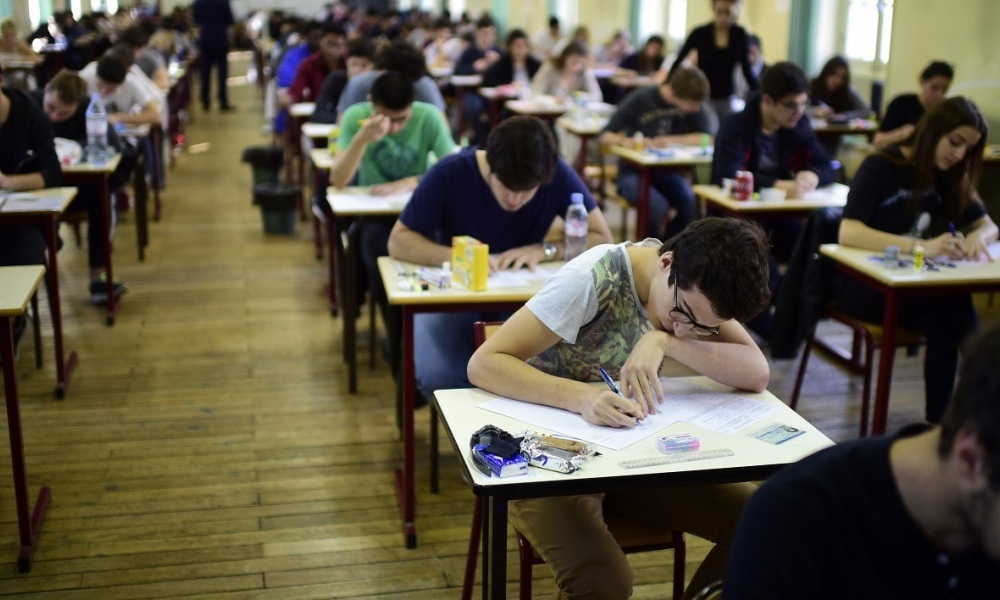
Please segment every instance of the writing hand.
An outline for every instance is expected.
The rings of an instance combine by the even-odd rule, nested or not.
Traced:
[[[620,370],[620,384],[623,394],[635,400],[642,408],[644,416],[656,413],[656,404],[662,404],[664,400],[663,390],[659,377],[659,372],[665,356],[670,334],[662,331],[655,330],[645,333],[634,347]]]
[[[799,188],[799,196],[800,196],[813,191],[818,187],[819,181],[818,175],[812,171],[800,171],[795,175],[795,180]]]
[[[541,244],[534,244],[508,250],[500,254],[497,258],[496,270],[515,270],[526,267],[533,272],[536,267],[544,258],[544,251]]]
[[[964,235],[960,232],[953,236],[951,233],[944,233],[932,239],[923,241],[924,250],[927,257],[938,257],[943,256],[953,259],[963,259],[966,255],[966,248]]]
[[[988,251],[988,244],[980,234],[974,232],[964,239],[964,249],[965,257],[970,260],[977,260],[981,255],[985,256],[987,261],[994,262],[993,258]]]
[[[608,390],[594,387],[588,395],[584,396],[581,402],[580,414],[588,422],[595,425],[614,427],[618,428],[625,427],[632,427],[643,418],[639,404],[631,400],[619,396]]]

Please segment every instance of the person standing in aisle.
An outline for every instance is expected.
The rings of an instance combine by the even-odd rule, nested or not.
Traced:
[[[210,84],[212,67],[215,66],[217,76],[219,109],[224,112],[233,111],[234,107],[228,101],[226,83],[228,76],[228,67],[227,58],[229,47],[229,35],[228,28],[235,24],[229,0],[195,0],[193,7],[194,18],[199,28],[198,44],[201,75],[201,107],[206,111],[210,110]]]

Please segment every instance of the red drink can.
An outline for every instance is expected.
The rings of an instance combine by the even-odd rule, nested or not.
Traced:
[[[748,171],[737,171],[735,175],[735,179],[731,195],[734,200],[741,201],[747,201],[751,199],[753,194],[754,185],[752,172]]]

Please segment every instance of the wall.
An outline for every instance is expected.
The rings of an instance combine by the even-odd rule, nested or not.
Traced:
[[[738,22],[751,33],[757,34],[761,38],[765,59],[769,63],[777,62],[788,58],[789,31],[791,11],[791,0],[744,0],[741,4]],[[712,22],[714,18],[711,0],[688,0],[687,17],[687,30]]]
[[[629,2],[624,1],[614,2],[606,2],[598,0],[580,0],[578,4],[578,12],[579,22],[588,26],[590,35],[590,46],[592,51],[604,44],[618,29],[628,29],[629,21]]]
[[[995,0],[962,0],[962,10],[956,10],[954,3],[931,0],[910,0],[894,2],[893,34],[890,47],[890,59],[886,71],[886,97],[891,98],[898,94],[916,90],[918,75],[930,61],[937,59],[946,60],[956,66],[956,77],[949,94],[968,96],[976,102],[991,124],[990,141],[1000,142],[1000,46],[995,43],[995,29],[1000,20],[1000,4]]]

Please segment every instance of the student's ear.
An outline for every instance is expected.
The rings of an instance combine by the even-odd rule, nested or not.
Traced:
[[[969,490],[979,490],[989,487],[989,479],[988,475],[989,465],[987,453],[978,436],[973,430],[963,429],[956,434],[951,453],[950,460],[953,467],[956,483],[962,488]]]
[[[672,263],[672,251],[668,251],[660,255],[659,260],[659,266],[662,271],[666,271],[670,267]]]

